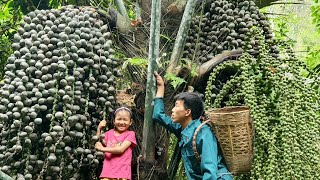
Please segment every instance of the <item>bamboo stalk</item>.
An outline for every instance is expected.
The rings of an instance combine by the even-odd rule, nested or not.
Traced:
[[[142,152],[142,156],[145,161],[152,162],[155,160],[155,129],[154,124],[152,118],[153,109],[152,102],[155,96],[156,87],[155,83],[154,72],[156,70],[157,66],[156,62],[159,57],[159,52],[160,30],[161,4],[161,0],[152,0],[151,20],[150,33],[149,48],[148,63],[147,82],[146,87],[145,110],[144,122],[143,133]]]
[[[197,1],[193,0],[188,0],[184,11],[182,19],[180,25],[178,33],[176,37],[176,42],[175,40],[173,51],[170,58],[170,64],[167,70],[168,73],[176,73],[178,72],[174,72],[176,67],[180,64],[180,60],[182,56],[182,51],[183,51],[186,40],[190,26],[191,20],[192,20],[192,16],[196,6]]]

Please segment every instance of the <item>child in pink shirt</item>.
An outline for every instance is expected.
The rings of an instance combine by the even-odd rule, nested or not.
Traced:
[[[128,129],[132,123],[132,117],[131,110],[125,107],[121,107],[116,109],[114,113],[115,117],[114,122],[114,128],[106,132],[105,133],[104,141],[106,146],[103,146],[101,142],[97,142],[95,146],[98,151],[105,152],[103,166],[102,171],[100,175],[100,179],[126,179],[131,180],[131,170],[132,150],[136,145],[136,139],[134,131],[129,131]],[[96,134],[99,138],[101,130],[106,126],[106,121],[102,120],[99,124]]]

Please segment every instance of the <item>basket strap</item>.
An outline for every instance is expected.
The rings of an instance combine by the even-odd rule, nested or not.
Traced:
[[[201,128],[206,124],[210,123],[211,121],[212,120],[207,120],[203,122],[197,127],[197,128],[194,133],[192,141],[193,150],[196,158],[200,163],[201,159],[201,158],[198,152],[196,145],[196,137]]]

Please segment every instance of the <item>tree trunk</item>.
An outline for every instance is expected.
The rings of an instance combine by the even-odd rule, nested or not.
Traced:
[[[12,180],[12,178],[6,174],[4,173],[0,170],[0,179],[3,180]]]
[[[159,50],[160,28],[160,24],[161,10],[157,7],[161,7],[161,0],[152,0],[151,20],[150,31],[149,50],[148,63],[147,80],[146,89],[145,106],[145,110],[143,132],[143,137],[141,157],[140,159],[143,165],[140,169],[141,174],[138,175],[145,179],[158,179],[159,177],[152,173],[150,175],[150,169],[154,169],[157,165],[155,162],[155,140],[156,142],[155,133],[155,128],[154,123],[152,119],[152,115],[153,109],[152,102],[155,96],[156,87],[154,75],[154,71],[156,70],[156,61],[159,57]]]

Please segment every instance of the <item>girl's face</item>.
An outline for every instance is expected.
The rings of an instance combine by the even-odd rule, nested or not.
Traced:
[[[119,111],[115,114],[115,118],[114,122],[115,128],[117,131],[121,133],[121,132],[125,132],[129,127],[132,123],[130,112],[129,112],[125,110],[121,110]]]

